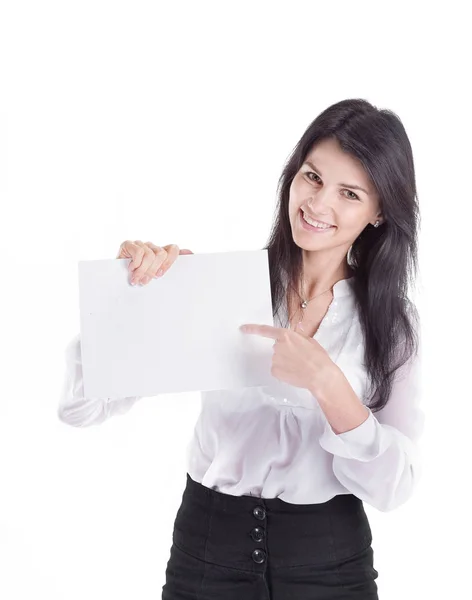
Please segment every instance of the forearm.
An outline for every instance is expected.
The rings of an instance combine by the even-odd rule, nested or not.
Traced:
[[[328,364],[325,372],[317,372],[317,383],[309,388],[324,413],[323,431],[319,439],[320,446],[327,452],[333,455],[333,473],[344,487],[362,500],[383,511],[389,511],[401,505],[410,497],[421,474],[421,457],[416,443],[422,432],[424,423],[424,413],[419,407],[420,394],[417,365],[413,368],[409,364],[396,374],[389,400],[389,410],[385,412],[379,411],[382,421],[368,407],[363,405],[344,374],[335,364]]]
[[[368,409],[363,405],[344,374],[340,368],[333,362],[327,366],[323,378],[318,378],[318,382],[309,388],[309,390],[318,402],[334,432],[338,434],[353,430],[367,420],[369,413]]]

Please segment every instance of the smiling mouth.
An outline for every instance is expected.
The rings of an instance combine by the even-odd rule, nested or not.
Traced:
[[[329,231],[335,228],[337,227],[333,225],[330,225],[326,227],[319,227],[312,225],[306,221],[304,217],[304,213],[302,209],[300,209],[300,217],[302,224],[303,227],[312,231],[322,232],[325,231]]]

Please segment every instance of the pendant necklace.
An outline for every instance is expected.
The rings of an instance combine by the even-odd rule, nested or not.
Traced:
[[[323,292],[319,293],[313,297],[309,300],[306,300],[299,296],[299,297],[302,301],[300,305],[301,308],[304,309],[307,307],[308,303],[329,291],[331,291],[334,286],[335,285],[331,285],[330,287]],[[304,286],[302,278],[302,295],[304,295],[303,290]]]
[[[306,300],[299,296],[301,295],[297,293],[298,294],[301,301],[300,306],[302,309],[306,309],[308,305],[308,303],[329,291],[331,291],[333,286],[329,286],[331,287],[329,288],[323,292],[317,294],[309,300],[307,298]],[[302,323],[304,315],[304,310],[302,312],[302,317],[297,326],[300,326]]]
[[[309,300],[302,300],[301,305],[300,303],[301,308],[305,309],[307,307],[308,303],[320,296],[331,290],[331,288],[329,288],[323,292],[319,294],[318,294]]]

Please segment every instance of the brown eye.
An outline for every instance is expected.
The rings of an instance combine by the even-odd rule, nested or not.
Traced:
[[[309,175],[314,175],[314,176],[319,178],[319,177],[316,173],[312,172],[308,172],[306,173],[307,177]],[[309,178],[311,181],[315,181],[313,179]]]

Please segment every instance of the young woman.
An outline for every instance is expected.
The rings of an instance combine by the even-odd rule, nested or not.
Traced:
[[[364,501],[381,511],[391,511],[411,498],[422,468],[417,442],[423,430],[424,414],[419,406],[419,316],[407,292],[417,270],[417,234],[419,218],[412,151],[404,126],[394,112],[378,109],[362,99],[340,101],[323,111],[302,134],[281,175],[276,215],[268,246],[275,327],[249,323],[244,334],[263,335],[275,339],[272,365],[273,385],[202,393],[202,407],[188,451],[186,485],[174,525],[173,537],[162,600],[319,599],[378,599],[370,526],[363,505]],[[91,425],[128,410],[138,398],[90,400],[83,397],[79,335],[67,348],[67,375],[59,410],[60,419],[73,426]],[[117,258],[129,258],[133,283],[147,284],[157,272],[165,273],[179,256],[179,246],[126,241],[122,244]]]

